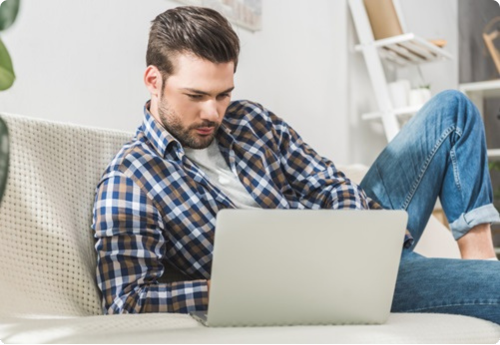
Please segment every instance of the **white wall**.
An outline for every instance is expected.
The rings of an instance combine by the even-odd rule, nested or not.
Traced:
[[[400,0],[406,25],[407,32],[413,32],[426,39],[447,39],[447,44],[445,49],[453,55],[455,59],[442,62],[435,62],[420,66],[425,83],[431,83],[431,91],[434,95],[446,89],[457,89],[458,83],[458,0]],[[349,93],[348,111],[350,115],[349,124],[349,151],[348,155],[352,162],[360,162],[370,165],[387,144],[380,121],[364,121],[360,119],[360,114],[376,110],[376,103],[373,94],[373,90],[368,77],[365,62],[361,54],[349,47],[349,73],[348,77]],[[417,72],[414,68],[400,71],[397,77],[402,78],[410,77],[417,87],[420,82]],[[348,27],[348,46],[351,47],[358,42],[350,14],[349,16]]]
[[[139,124],[142,106],[147,96],[142,80],[149,22],[155,15],[171,6],[170,2],[159,0],[147,0],[148,5],[144,7],[144,1],[56,0],[22,0],[20,13],[13,27],[2,36],[12,55],[17,78],[13,87],[0,95],[2,111],[49,119],[103,127],[132,130]]]
[[[11,53],[17,75],[17,81],[11,89],[0,94],[0,111],[80,124],[134,131],[142,119],[142,106],[149,97],[142,80],[150,21],[158,14],[179,4],[173,1],[161,0],[22,0],[20,14],[14,26],[2,36]],[[314,0],[263,0],[263,31],[254,33],[235,27],[241,39],[242,50],[234,97],[254,100],[261,103],[289,122],[308,142],[322,154],[340,162],[349,162],[347,146],[348,139],[347,94],[347,60],[346,45],[347,7],[345,1]]]
[[[316,0],[263,0],[263,31],[252,34],[239,30],[242,40],[242,69],[238,71],[238,87],[237,94],[262,103],[291,124],[311,146],[321,154],[333,159],[337,164],[349,161],[348,153],[346,149],[348,124],[346,115],[347,109],[347,91],[346,87],[347,73],[346,35],[347,23],[347,5],[346,1]]]
[[[21,11],[15,26],[1,35],[12,54],[18,78],[13,88],[0,94],[0,111],[81,124],[134,131],[141,121],[143,104],[149,98],[142,81],[148,33],[150,22],[156,15],[179,4],[170,0],[22,0]],[[255,34],[235,26],[241,39],[242,50],[234,97],[253,100],[261,103],[291,124],[317,151],[339,163],[371,163],[387,143],[380,123],[360,121],[360,114],[375,109],[375,101],[362,56],[352,50],[357,41],[346,0],[263,0],[263,29]],[[458,57],[457,0],[401,0],[408,30],[413,31],[425,38],[444,38],[448,40],[447,49]],[[425,79],[430,82],[434,93],[447,88],[456,88],[458,83],[458,58],[450,62],[433,63],[422,68]]]

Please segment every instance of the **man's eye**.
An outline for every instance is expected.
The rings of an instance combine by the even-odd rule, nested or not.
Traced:
[[[203,97],[202,95],[192,94],[187,94],[188,97],[194,100],[199,100]]]
[[[218,99],[222,100],[223,99],[230,97],[230,94],[229,93],[226,93],[218,95]]]

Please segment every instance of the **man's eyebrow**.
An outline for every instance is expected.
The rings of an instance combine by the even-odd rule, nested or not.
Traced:
[[[210,96],[210,93],[205,92],[200,90],[189,88],[181,88],[181,90],[183,90],[188,91],[193,93],[202,95],[206,95]],[[219,94],[228,93],[232,91],[235,87],[234,86],[226,90],[219,93]]]

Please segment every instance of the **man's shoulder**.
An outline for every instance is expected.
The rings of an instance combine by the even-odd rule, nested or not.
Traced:
[[[158,165],[163,160],[151,145],[150,146],[142,135],[135,135],[129,142],[125,143],[108,165],[102,176],[99,184],[106,179],[115,176],[123,176],[133,178],[140,178],[144,169],[148,162],[150,163],[156,161]]]
[[[240,129],[241,130],[246,130],[257,127],[261,128],[265,127],[269,129],[273,126],[273,114],[263,106],[258,103],[246,100],[237,100],[231,102],[227,109],[226,114],[223,120],[228,127],[234,130]]]
[[[257,118],[268,117],[269,115],[267,109],[262,106],[261,104],[247,100],[236,100],[231,102],[227,109],[226,114],[231,119],[242,119],[246,118],[250,119]]]
[[[223,120],[226,127],[230,130],[233,137],[242,143],[253,146],[266,145],[275,148],[276,143],[279,139],[283,124],[281,120],[265,107],[258,103],[246,100],[238,100],[230,103]]]
[[[226,112],[226,114],[223,120],[228,127],[234,130],[241,129],[239,130],[255,129],[259,131],[274,131],[278,133],[277,135],[283,131],[288,130],[289,126],[282,118],[276,115],[271,111],[260,104],[259,103],[246,100],[237,100],[230,103]]]

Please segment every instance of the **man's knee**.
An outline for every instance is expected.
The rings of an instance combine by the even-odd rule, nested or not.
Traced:
[[[445,113],[454,118],[454,121],[459,123],[461,127],[467,123],[471,125],[475,125],[477,121],[482,122],[482,119],[480,113],[470,99],[463,93],[457,90],[450,89],[441,92],[434,96],[430,102],[433,102],[441,108],[446,110]]]
[[[436,96],[435,94],[434,98],[441,100],[439,101],[455,103],[462,102],[468,100],[467,96],[463,93],[457,90],[453,89],[450,89],[439,92]]]

